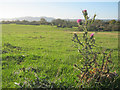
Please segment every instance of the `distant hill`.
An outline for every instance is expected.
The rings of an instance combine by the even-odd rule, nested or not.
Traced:
[[[33,17],[27,16],[29,17],[24,17],[12,18],[4,18],[0,19],[0,21],[5,20],[3,21],[10,20],[8,21],[18,20],[23,21],[21,20],[34,21],[40,21],[41,18],[45,18],[48,22],[50,22],[54,19],[56,18],[48,17],[44,17],[46,16],[40,17]]]
[[[43,16],[41,17],[37,17],[25,16],[27,17],[23,17],[13,18],[1,18],[0,21],[4,20],[5,21],[9,20],[10,21],[14,21],[12,20],[16,21],[14,20],[20,20],[20,21],[24,20],[31,21],[40,21],[41,18],[45,18],[48,22],[50,22],[56,18]],[[62,20],[72,21],[76,21],[78,19],[64,19]],[[95,19],[97,20],[101,20],[105,21],[114,20],[112,19]],[[116,20],[118,19],[113,19]]]

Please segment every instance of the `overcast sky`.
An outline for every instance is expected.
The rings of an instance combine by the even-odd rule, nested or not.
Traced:
[[[83,18],[82,13],[81,11],[85,9],[88,11],[90,17],[91,17],[95,14],[97,14],[97,18],[100,19],[117,19],[118,17],[118,2],[119,0],[86,0],[53,0],[50,1],[46,0],[0,0],[0,18],[10,18],[19,17],[30,16],[37,17],[44,16],[57,18],[66,19],[74,19]]]

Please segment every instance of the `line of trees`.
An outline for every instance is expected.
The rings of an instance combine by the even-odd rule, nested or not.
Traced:
[[[79,31],[83,31],[82,28],[79,27],[78,26],[77,22],[76,21],[72,21],[59,19],[55,19],[50,22],[46,22],[48,21],[43,18],[41,18],[40,21],[30,21],[32,22],[24,20],[20,21],[19,20],[13,21],[2,21],[2,24],[17,24],[32,25],[45,25],[58,26],[56,27],[60,28],[58,27],[63,28],[67,27],[68,28],[77,27],[79,28],[78,29]],[[120,21],[112,20],[105,21],[103,20],[95,20],[95,21],[92,25],[88,26],[88,30],[91,31],[118,31],[118,26],[120,25]],[[83,22],[84,24],[84,19]]]
[[[29,21],[25,20],[19,21],[21,20],[11,21],[2,21],[2,24],[17,24],[30,25],[48,25],[52,24],[48,22],[43,18],[41,18],[40,21]]]
[[[106,21],[100,20],[95,20],[95,21],[92,25],[88,26],[88,30],[91,31],[118,31],[119,28],[118,27],[120,24],[120,22],[119,22],[115,20]]]

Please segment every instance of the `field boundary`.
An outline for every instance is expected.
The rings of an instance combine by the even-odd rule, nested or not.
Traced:
[[[104,32],[97,32],[98,33],[96,34],[101,34],[114,35],[120,35],[120,33],[116,33],[108,32],[110,33]],[[64,31],[72,34],[73,33],[79,33],[77,34],[81,33],[85,33],[83,32],[76,32]],[[87,32],[90,33],[96,33],[96,32]]]

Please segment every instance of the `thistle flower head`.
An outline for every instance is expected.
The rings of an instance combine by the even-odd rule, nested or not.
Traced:
[[[79,19],[78,18],[77,23],[79,23],[83,20]]]
[[[85,17],[88,15],[87,10],[84,10],[82,11],[84,16]],[[87,16],[87,18],[88,18],[88,17]]]
[[[87,12],[87,10],[83,10],[83,12]]]
[[[94,36],[94,33],[93,33],[89,36],[92,37]]]
[[[93,33],[89,36],[93,37],[94,35],[94,33]]]

